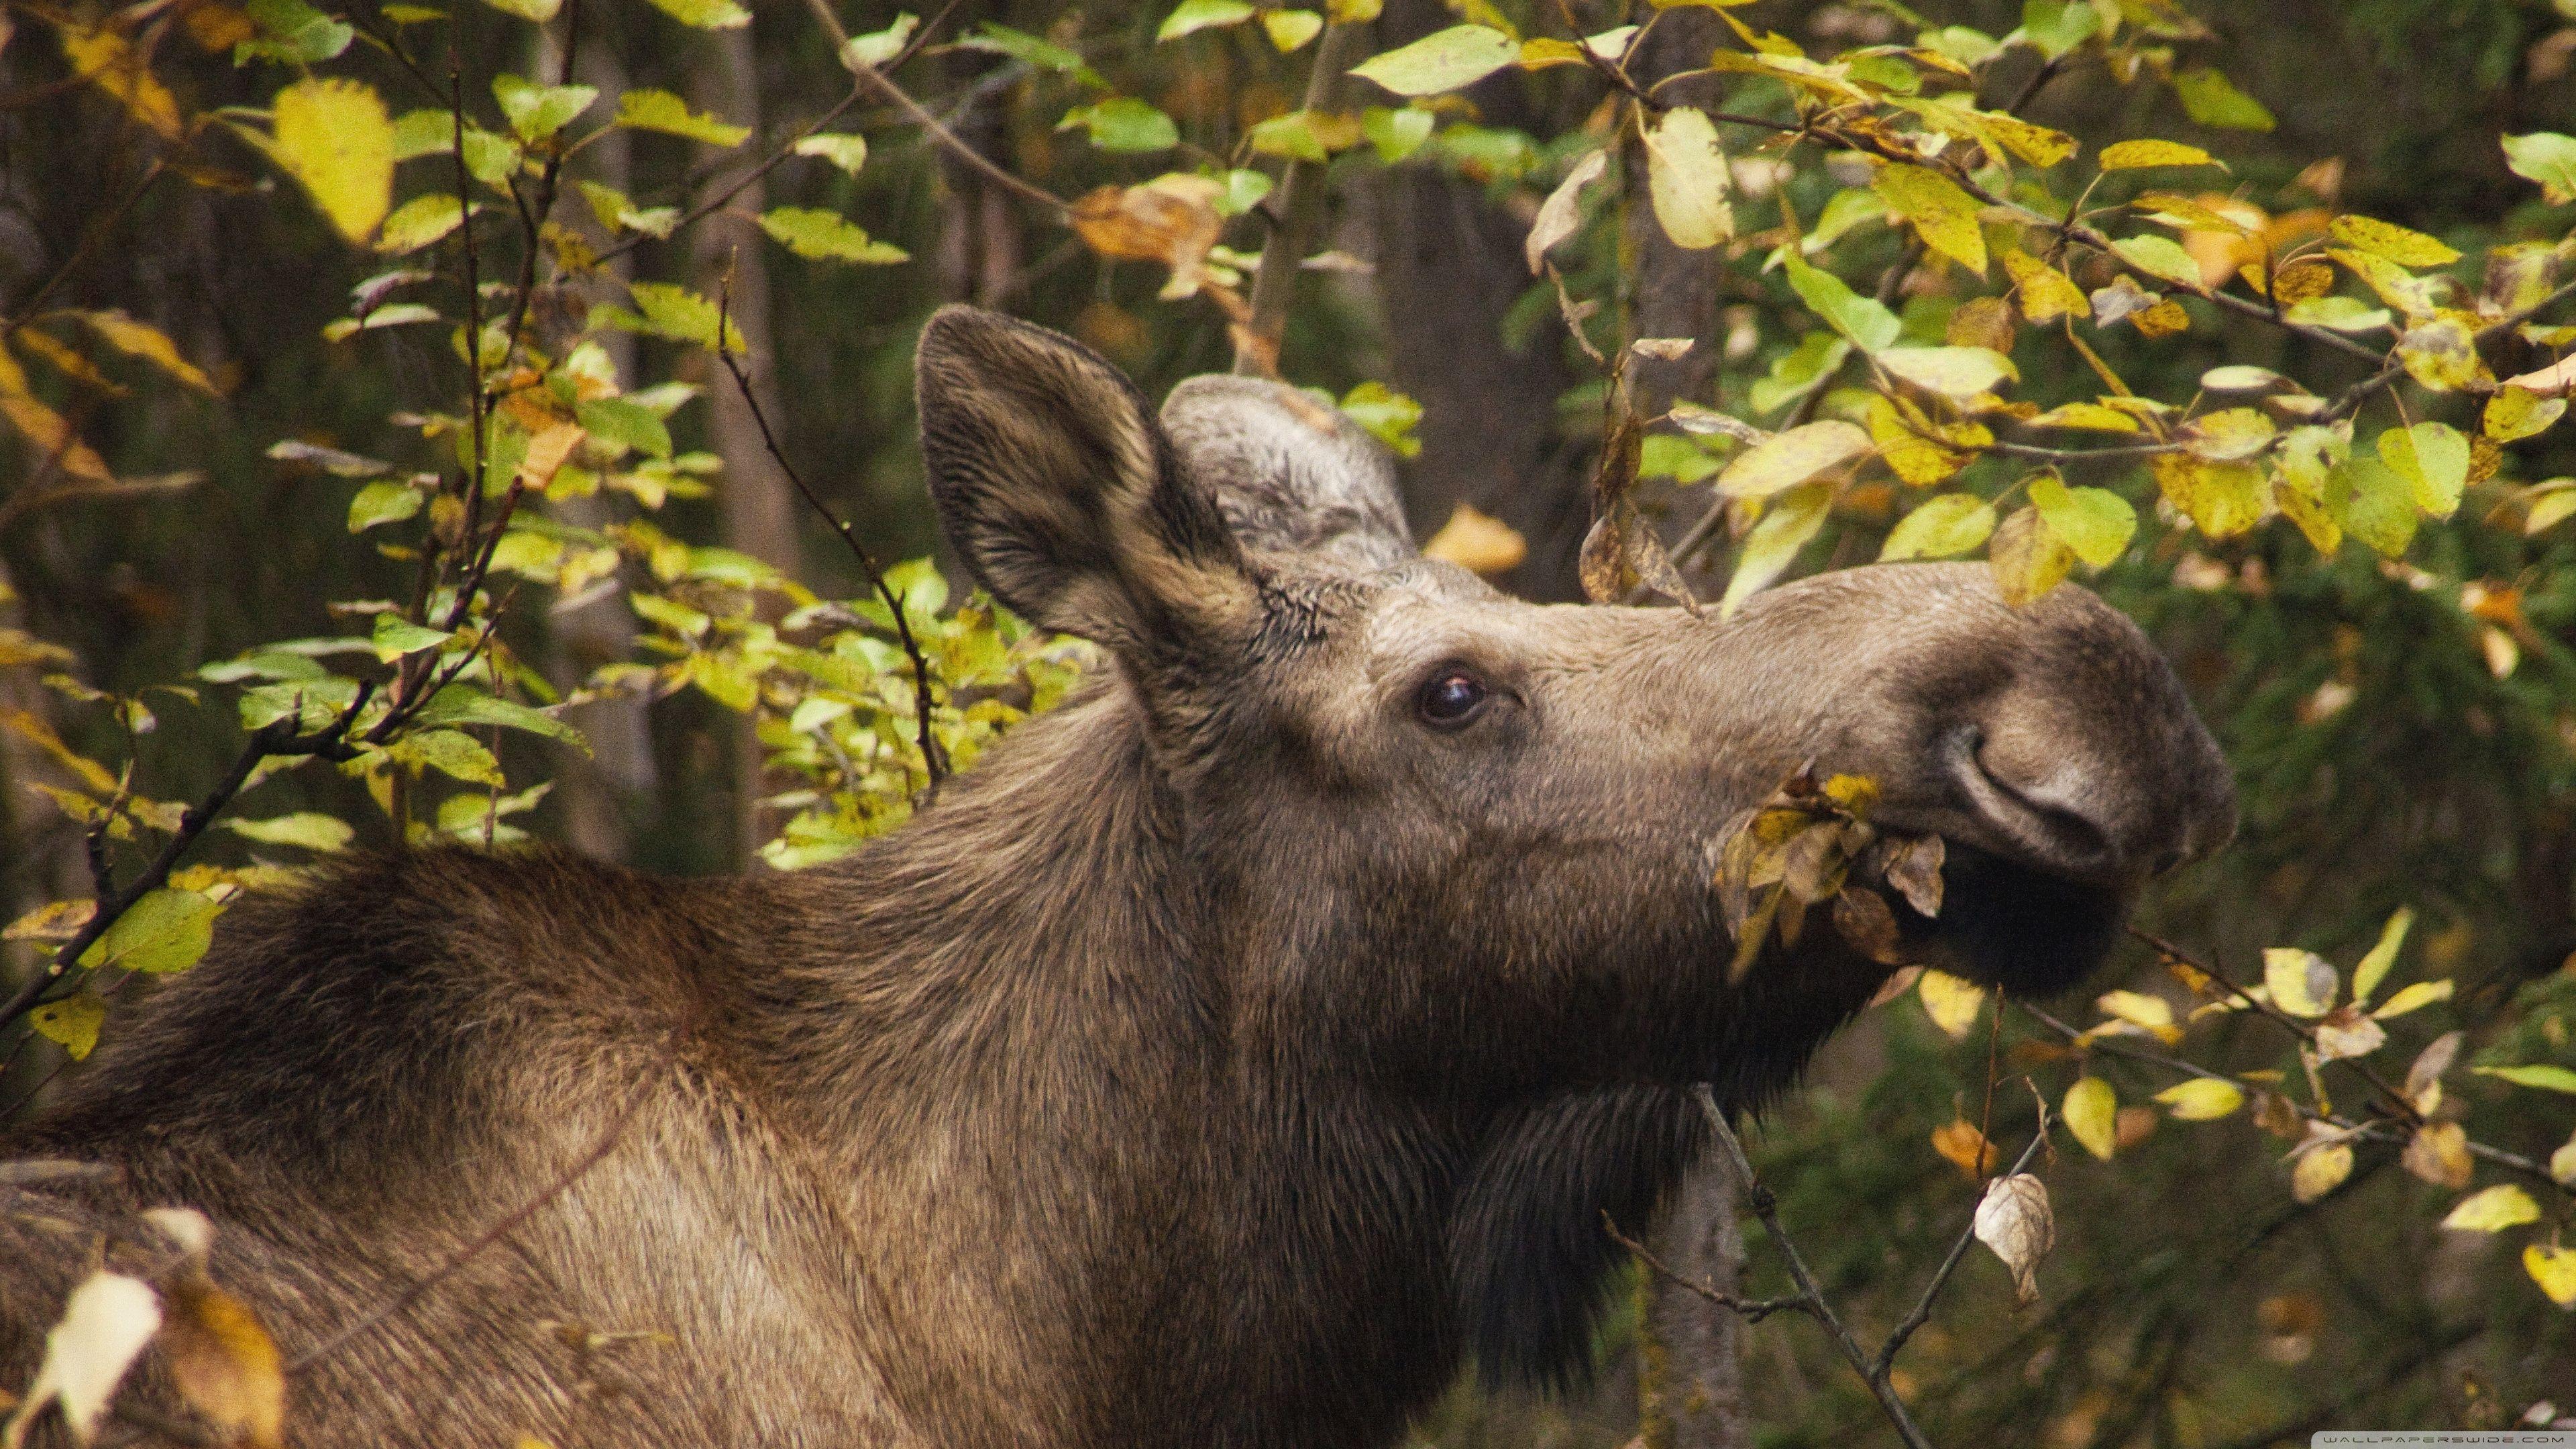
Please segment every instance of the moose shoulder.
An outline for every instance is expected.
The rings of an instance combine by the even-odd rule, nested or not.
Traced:
[[[2124,618],[2073,586],[2016,613],[1973,567],[1858,568],[1768,592],[1726,624],[1670,610],[1525,605],[1413,551],[1380,453],[1351,426],[1286,389],[1222,378],[1184,384],[1158,417],[1109,364],[1061,336],[955,308],[922,336],[918,394],[932,490],[950,538],[978,578],[1022,614],[1105,645],[1115,661],[1066,706],[1024,726],[912,825],[842,863],[798,874],[676,884],[544,853],[425,853],[361,862],[228,914],[213,954],[157,997],[13,1150],[110,1164],[121,1184],[43,1213],[0,1212],[0,1382],[23,1385],[66,1285],[131,1208],[193,1203],[217,1223],[213,1273],[262,1313],[294,1369],[293,1439],[308,1447],[392,1444],[1073,1446],[1387,1444],[1466,1361],[1541,1380],[1576,1370],[1610,1257],[1599,1214],[1639,1221],[1699,1148],[1681,1085],[1708,1079],[1739,1109],[1778,1089],[1888,972],[1818,929],[1738,976],[1711,875],[1726,824],[1804,760],[1879,782],[1878,822],[1948,841],[1947,901],[1935,920],[1898,910],[1908,951],[2025,992],[2070,985],[2097,960],[2141,881],[2224,838],[2234,810],[2226,768],[2168,668]]]

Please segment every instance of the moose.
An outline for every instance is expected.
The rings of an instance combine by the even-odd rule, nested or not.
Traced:
[[[193,1205],[214,1224],[210,1272],[261,1316],[288,1366],[296,1445],[1039,1447],[1386,1445],[1463,1369],[1541,1383],[1579,1374],[1616,1250],[1602,1221],[1641,1222],[1709,1144],[1691,1084],[1741,1113],[1778,1094],[1893,968],[1822,928],[1741,968],[1712,882],[1728,823],[1805,762],[1876,781],[1875,822],[1946,843],[1940,909],[1892,907],[1905,955],[2026,994],[2065,989],[2100,962],[2145,881],[2220,844],[2234,826],[2230,772],[2169,666],[2125,617],[2075,585],[2009,608],[1979,565],[1848,568],[1756,595],[1728,621],[1673,608],[1527,604],[1414,549],[1375,440],[1288,387],[1237,377],[1184,382],[1158,414],[1112,364],[1068,338],[981,310],[947,308],[921,334],[917,397],[930,491],[957,555],[997,600],[1108,657],[1065,705],[1020,727],[908,825],[835,865],[721,881],[667,881],[543,850],[418,850],[351,861],[228,912],[211,955],[165,988],[6,1150],[100,1169],[0,1219],[0,1384],[24,1385],[69,1286],[142,1208]],[[185,1418],[154,1349],[123,1390],[145,1413]]]

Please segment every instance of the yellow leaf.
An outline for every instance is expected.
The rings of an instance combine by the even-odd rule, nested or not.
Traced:
[[[2171,1005],[2161,998],[2129,990],[2114,990],[2097,998],[2096,1006],[2108,1016],[2154,1031],[2161,1031],[2173,1026]]]
[[[2083,291],[2057,269],[2015,247],[2002,253],[2004,264],[2018,291],[2019,304],[2024,316],[2034,324],[2043,324],[2069,314],[2087,315],[2089,304]]]
[[[2321,1016],[2333,1007],[2339,982],[2334,969],[2315,953],[2295,948],[2270,948],[2264,951],[2265,979],[2273,1004],[2291,1015],[2309,1018]]]
[[[1871,447],[1869,435],[1852,423],[1836,420],[1811,423],[1766,438],[1732,460],[1716,480],[1718,492],[1734,498],[1766,498],[1804,482],[1829,469],[1866,455]]]
[[[74,435],[69,423],[47,405],[25,392],[0,389],[0,415],[5,415],[16,430],[27,439],[37,459],[51,463],[71,475],[96,483],[114,482],[112,472],[94,449]]]
[[[2061,1110],[2069,1130],[2084,1147],[2099,1159],[2112,1160],[2117,1148],[2117,1099],[2115,1089],[2106,1080],[2088,1075],[2078,1079],[2065,1094]]]
[[[2366,1003],[2393,965],[2414,921],[2414,912],[2411,907],[2400,907],[2386,922],[2376,943],[2355,966],[2353,977],[2353,995],[2356,1003]]]
[[[80,311],[77,315],[112,346],[125,353],[156,365],[185,385],[213,396],[219,392],[207,374],[184,358],[167,334],[116,309]]]
[[[2076,554],[2051,530],[2035,505],[2024,504],[1998,525],[1988,548],[1990,570],[2006,603],[2017,609],[2044,596],[2071,573]]]
[[[1978,219],[1979,204],[1949,178],[1929,168],[1906,164],[1890,164],[1879,168],[1870,188],[1894,211],[1914,226],[1928,247],[1983,276],[1987,269],[1987,251]]]
[[[2372,1018],[2383,1021],[2401,1016],[2437,1001],[2451,999],[2455,985],[2449,977],[2434,981],[2413,983],[2391,996],[2389,1000],[2371,1013]]]
[[[2233,1114],[2244,1102],[2243,1090],[2234,1082],[2218,1078],[2193,1078],[2156,1093],[2154,1100],[2167,1106],[2176,1119],[2190,1121],[2215,1120]]]
[[[2461,253],[2431,236],[2401,226],[2358,215],[2336,216],[2328,228],[2335,241],[2406,267],[2429,267],[2446,265],[2459,259]]]
[[[2104,171],[2127,169],[2217,164],[2210,154],[2200,148],[2177,142],[2153,139],[2142,139],[2115,143],[2104,148],[2098,159],[2099,167]]]
[[[1655,215],[1670,240],[1678,247],[1693,250],[1708,248],[1734,235],[1734,223],[1727,197],[1730,181],[1728,167],[1714,127],[1705,111],[1688,106],[1672,108],[1644,137],[1648,160],[1650,197]]]
[[[2440,1226],[2446,1229],[2490,1233],[2537,1220],[2540,1215],[2537,1205],[2523,1189],[2514,1184],[2498,1184],[2465,1198],[2442,1220]]]
[[[1508,572],[1527,558],[1525,538],[1510,526],[1464,503],[1459,503],[1448,520],[1421,549],[1425,558],[1446,560],[1488,577]]]
[[[1917,990],[1927,1015],[1937,1027],[1954,1040],[1964,1039],[1979,1021],[1986,993],[1984,988],[1938,970],[1925,970],[1919,980]]]
[[[2224,538],[2247,531],[2260,519],[2268,496],[2261,469],[2244,462],[2213,462],[2185,453],[2158,454],[2149,465],[2166,499],[2211,538]]]
[[[2576,1250],[2533,1243],[2525,1246],[2522,1258],[2526,1271],[2551,1301],[2563,1308],[2576,1308]]]
[[[65,55],[76,75],[91,81],[122,103],[135,119],[168,141],[180,140],[185,129],[175,97],[150,71],[143,56],[120,34],[111,30],[91,30],[76,24],[64,24],[60,37]]]
[[[274,155],[282,167],[309,191],[320,209],[349,241],[365,242],[390,209],[394,158],[394,129],[383,102],[374,89],[356,80],[307,78],[280,90],[275,101]]]
[[[192,1409],[257,1449],[273,1449],[280,1444],[284,1414],[285,1384],[279,1351],[254,1313],[237,1299],[200,1277],[176,1285],[160,1343],[174,1383]]]
[[[1930,1140],[1936,1151],[1960,1170],[1963,1176],[1973,1182],[1994,1169],[2000,1161],[2000,1150],[1987,1139],[1977,1126],[1962,1119],[1955,1120],[1933,1131]]]
[[[1828,484],[1817,483],[1790,490],[1774,500],[1744,542],[1720,605],[1720,618],[1730,618],[1743,600],[1775,579],[1822,527],[1830,511],[1834,491]]]
[[[2334,1142],[2300,1152],[2291,1170],[2294,1199],[2301,1203],[2313,1202],[2329,1193],[2348,1178],[2354,1166],[2354,1150],[2347,1142]]]

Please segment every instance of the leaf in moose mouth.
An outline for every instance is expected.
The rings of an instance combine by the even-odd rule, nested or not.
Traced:
[[[1774,934],[1784,947],[1797,944],[1809,907],[1824,905],[1839,936],[1870,959],[1889,966],[1907,965],[1897,918],[1879,883],[1903,896],[1918,915],[1937,916],[1942,899],[1941,870],[1946,850],[1939,837],[1884,837],[1866,818],[1879,793],[1872,779],[1838,774],[1819,782],[1811,762],[1792,774],[1761,804],[1740,814],[1722,831],[1718,866],[1711,883],[1736,946],[1729,970],[1729,982],[1740,981]]]

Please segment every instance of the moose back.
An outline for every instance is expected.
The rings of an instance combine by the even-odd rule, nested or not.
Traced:
[[[215,1222],[212,1274],[261,1314],[291,1366],[290,1440],[311,1449],[386,1444],[1050,1446],[1384,1445],[1472,1358],[1489,1374],[1549,1380],[1579,1370],[1612,1254],[1600,1215],[1641,1222],[1700,1147],[1684,1084],[1708,1080],[1736,1110],[1777,1091],[1890,970],[1822,929],[1740,972],[1713,880],[1726,825],[1804,761],[1876,780],[1879,825],[1947,842],[1938,916],[1895,908],[1903,953],[2026,993],[2068,985],[2101,956],[2139,884],[2232,828],[2229,773],[2168,667],[2124,618],[2074,586],[2013,611],[1976,566],[1849,569],[1758,595],[1728,623],[1671,609],[1526,605],[1413,550],[1382,454],[1358,429],[1282,387],[1230,378],[1185,383],[1158,416],[1111,365],[1063,337],[979,311],[945,310],[921,338],[918,395],[931,488],[950,540],[982,584],[1040,625],[1097,640],[1115,661],[1058,711],[1028,723],[908,827],[839,864],[790,875],[675,883],[550,853],[425,852],[361,861],[227,914],[213,953],[154,999],[11,1150],[106,1164],[116,1185],[43,1194],[0,1187],[0,1383],[23,1387],[68,1286],[152,1204],[192,1204]],[[127,1392],[182,1414],[154,1358]]]

